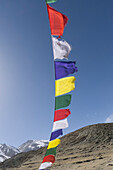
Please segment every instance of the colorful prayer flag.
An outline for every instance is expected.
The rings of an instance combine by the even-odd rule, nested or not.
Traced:
[[[60,129],[56,131],[51,133],[50,141],[51,141],[55,139],[61,135],[63,135],[63,133],[62,129]]]
[[[46,168],[51,167],[52,163],[50,162],[45,162],[43,163],[42,163],[39,169],[40,170],[44,170]]]
[[[52,133],[53,132],[56,130],[60,129],[64,129],[68,127],[69,126],[68,123],[67,119],[65,119],[63,120],[54,122],[53,125]]]
[[[75,80],[76,80],[74,76],[70,76],[72,77],[68,77],[57,80],[55,80],[55,96],[58,96],[69,92],[75,89]]]
[[[67,16],[64,15],[53,8],[51,7],[47,4],[47,7],[49,19],[50,23],[51,35],[62,36],[64,31],[64,27],[65,27],[68,21],[68,20]]]
[[[52,141],[49,141],[48,148],[47,149],[55,148],[56,147],[60,144],[61,140],[60,139],[56,139]]]
[[[59,61],[55,61],[55,79],[59,79],[67,76],[71,74],[73,74],[73,73],[78,71],[77,67],[75,67],[75,62],[70,61],[70,62]]]
[[[58,0],[46,0],[46,2],[47,4],[56,2]]]
[[[59,40],[56,38],[52,36],[53,49],[54,59],[54,60],[57,59],[64,59],[64,58],[68,59],[68,56],[71,50],[71,46],[65,41]]]
[[[56,151],[57,147],[49,149],[46,151],[46,152],[45,156],[52,155],[56,156]]]
[[[53,155],[47,155],[49,156],[45,156],[42,162],[42,163],[46,162],[50,162],[54,163],[55,161],[55,156]]]
[[[71,96],[73,95],[70,94],[66,94],[68,95],[58,96],[60,97],[55,97],[55,110],[57,110],[61,108],[69,106],[71,102]]]
[[[69,109],[62,109],[60,110],[56,110],[55,113],[54,118],[54,122],[57,121],[67,118],[71,113]]]

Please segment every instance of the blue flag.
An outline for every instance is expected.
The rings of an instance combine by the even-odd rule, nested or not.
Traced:
[[[63,135],[62,129],[60,129],[51,133],[50,141],[54,140],[55,139],[61,135]]]
[[[55,61],[55,79],[59,79],[67,76],[71,74],[73,74],[73,73],[78,71],[77,67],[75,67],[75,63],[77,62],[71,62],[73,61],[68,62],[60,61]]]

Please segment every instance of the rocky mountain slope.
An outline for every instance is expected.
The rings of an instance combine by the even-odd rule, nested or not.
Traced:
[[[27,152],[32,150],[36,150],[42,147],[44,147],[48,145],[48,141],[46,140],[37,140],[39,141],[35,140],[29,140],[20,146],[18,147],[20,148],[18,148],[20,152]]]
[[[26,152],[34,150],[36,150],[42,147],[46,147],[48,145],[48,141],[46,140],[29,140],[23,144],[18,148],[12,147],[14,146],[9,146],[5,144],[0,144],[0,162],[4,162],[3,161],[12,157],[17,154],[22,152]]]
[[[5,144],[0,144],[0,162],[5,161],[3,160],[8,159],[17,154],[21,152],[16,148],[11,146],[9,146]]]
[[[85,127],[80,129],[65,136],[61,138],[61,143],[57,150],[56,163],[52,166],[51,170],[70,170],[68,169],[75,170],[113,170],[113,123],[107,123],[105,124],[98,124]],[[25,153],[21,153],[17,155],[12,158],[7,160],[2,163],[0,163],[0,170],[37,170],[43,158],[46,151],[46,148],[42,148],[36,151],[32,151]]]

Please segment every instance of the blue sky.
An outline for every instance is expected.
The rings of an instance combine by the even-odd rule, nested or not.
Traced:
[[[49,139],[51,131],[54,112],[54,69],[52,49],[49,22],[46,7],[44,0],[0,0],[0,143],[6,143],[17,147],[27,140],[32,139]],[[72,94],[72,101],[70,107],[69,107],[72,113],[68,118],[69,124],[69,128],[64,131],[64,135],[84,126],[96,123],[108,122],[108,117],[110,116],[112,122],[113,118],[113,92],[113,0],[91,0],[59,0],[51,6],[68,16],[69,20],[64,32],[63,38],[72,45],[72,51],[69,57],[70,60],[76,60],[79,71],[76,75],[76,89]]]

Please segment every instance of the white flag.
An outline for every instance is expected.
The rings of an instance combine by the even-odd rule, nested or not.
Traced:
[[[71,46],[65,41],[59,40],[56,38],[52,36],[53,47],[54,59],[54,60],[57,59],[61,59],[68,58],[68,56],[71,50]]]
[[[59,129],[64,129],[68,127],[69,126],[68,123],[67,119],[63,119],[65,120],[56,121],[53,123],[53,127],[52,132]]]
[[[40,170],[50,167],[52,164],[51,162],[45,162],[43,163],[42,163],[39,169]]]

